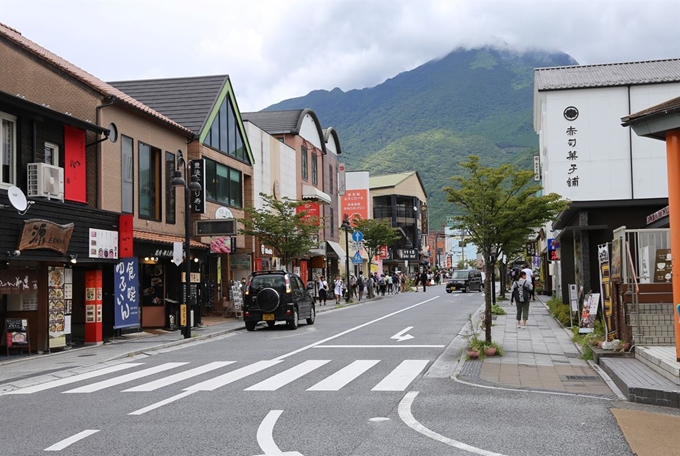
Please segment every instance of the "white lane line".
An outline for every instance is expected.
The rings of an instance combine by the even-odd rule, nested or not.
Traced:
[[[134,380],[158,373],[179,367],[188,364],[187,362],[171,362],[136,372],[135,372],[111,379],[87,385],[63,392],[64,394],[73,393],[90,393],[98,391]]]
[[[173,402],[188,396],[195,393],[197,391],[186,391],[179,394],[151,405],[130,413],[127,415],[141,415]]]
[[[578,397],[603,400],[608,401],[612,401],[612,397],[607,397],[576,393],[552,391],[539,390],[516,388],[499,387],[495,386],[480,385],[462,380],[453,376],[454,381],[458,383],[474,387],[502,391],[509,391],[523,393],[541,394],[574,397]]]
[[[414,400],[418,393],[413,391],[406,394],[398,406],[398,412],[400,417],[404,423],[416,431],[430,438],[438,441],[450,446],[469,452],[484,456],[506,456],[502,454],[489,451],[479,448],[448,438],[426,428],[415,419],[411,411],[411,407]]]
[[[66,448],[74,443],[100,431],[98,430],[86,430],[81,432],[63,440],[45,449],[44,451],[60,451]]]
[[[439,298],[439,295],[403,309],[394,312],[347,330],[335,335],[311,344],[275,358],[281,360],[291,356],[322,344],[357,330],[390,317],[414,308]]]
[[[106,368],[99,370],[77,375],[37,385],[5,393],[10,395],[21,394],[30,394],[81,381],[116,372],[138,366],[142,365],[144,363],[127,363]]]
[[[123,392],[148,392],[197,376],[220,368],[235,363],[235,361],[226,361],[224,362],[214,362],[192,369],[172,375],[168,377],[157,380],[140,385],[139,386],[123,390]]]
[[[428,364],[430,360],[405,360],[372,389],[372,391],[403,391],[422,371]]]
[[[320,367],[331,361],[329,360],[307,360],[298,365],[286,370],[250,387],[245,389],[245,391],[274,391],[290,383]]]
[[[380,360],[357,360],[338,371],[330,376],[307,389],[307,391],[337,391],[348,384],[352,381],[357,378],[373,366],[380,362]]]
[[[184,389],[184,391],[212,391],[222,386],[226,385],[273,366],[283,361],[284,360],[270,360],[266,361],[260,361],[206,381],[196,384]]]
[[[262,422],[258,428],[257,435],[257,443],[264,452],[264,454],[258,456],[304,456],[298,452],[282,452],[273,440],[273,429],[283,410],[271,410]]]
[[[321,345],[313,347],[317,349],[324,348],[444,348],[446,345]]]

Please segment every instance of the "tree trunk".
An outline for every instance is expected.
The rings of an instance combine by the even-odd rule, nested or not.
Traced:
[[[493,284],[491,283],[493,271],[495,266],[493,262],[489,261],[489,256],[485,260],[486,277],[485,278],[485,310],[484,314],[485,330],[485,341],[488,343],[492,342],[491,330],[492,326],[492,315],[491,311],[492,305],[492,288]]]
[[[507,271],[507,264],[501,261],[499,263],[499,271],[500,293],[500,298],[501,296],[504,300],[505,298],[505,291]]]

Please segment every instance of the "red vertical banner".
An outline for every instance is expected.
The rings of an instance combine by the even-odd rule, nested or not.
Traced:
[[[353,221],[355,218],[368,219],[369,217],[369,212],[368,189],[356,189],[354,190],[347,190],[345,195],[341,199],[341,216],[343,220],[346,214],[353,227],[354,225]]]
[[[85,342],[85,344],[103,344],[102,318],[103,320],[102,305],[102,270],[85,271]]]
[[[129,258],[134,256],[133,251],[133,214],[121,214],[119,217],[119,246],[118,250],[119,254],[119,258]]]
[[[261,258],[255,258],[254,261],[253,271],[261,271],[263,266],[262,267],[263,259]]]
[[[86,186],[86,144],[85,131],[65,124],[64,129],[64,196],[66,200],[81,202],[87,202]]]
[[[307,285],[308,269],[308,262],[306,261],[301,261],[300,266],[300,277],[306,286]]]

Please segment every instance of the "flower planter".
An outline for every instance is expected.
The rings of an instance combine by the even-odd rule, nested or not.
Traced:
[[[496,347],[487,347],[485,350],[485,355],[488,356],[495,356],[497,350]]]
[[[469,349],[468,348],[467,353],[468,358],[473,359],[478,359],[481,354],[482,353],[478,350]]]

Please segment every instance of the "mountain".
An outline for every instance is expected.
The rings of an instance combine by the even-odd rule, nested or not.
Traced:
[[[520,53],[488,47],[471,50],[459,49],[392,78],[374,87],[344,92],[340,89],[312,91],[305,96],[286,100],[266,108],[266,111],[311,108],[316,113],[324,127],[332,126],[338,132],[348,170],[367,170],[376,175],[415,170],[419,172],[427,191],[431,229],[438,229],[455,209],[446,202],[441,188],[452,184],[450,178],[461,173],[458,163],[472,154],[480,155],[484,164],[513,163],[523,167],[531,167],[531,157],[538,147],[538,136],[533,130],[533,69],[539,67],[577,65],[576,61],[566,54],[535,51]]]

